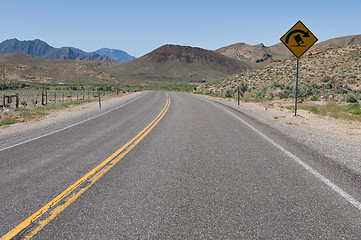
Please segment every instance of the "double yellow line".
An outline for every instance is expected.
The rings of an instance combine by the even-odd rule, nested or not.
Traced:
[[[118,150],[96,167],[72,185],[51,201],[31,216],[1,238],[3,240],[13,239],[15,237],[18,239],[29,239],[32,237],[73,202],[102,176],[108,171],[129,152],[153,129],[164,116],[168,110],[170,105],[170,98],[167,92],[167,100],[166,104],[158,116],[147,126],[131,140]]]

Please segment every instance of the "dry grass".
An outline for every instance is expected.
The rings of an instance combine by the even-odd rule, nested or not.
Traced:
[[[329,116],[336,119],[341,119],[346,120],[357,121],[361,122],[361,108],[360,104],[356,103],[354,103],[346,105],[342,104],[338,104],[334,102],[328,102],[328,103],[324,105],[308,104],[300,104],[299,107],[301,109],[307,110],[312,113],[324,116]]]
[[[355,91],[361,91],[361,46],[348,46],[346,47],[324,47],[311,51],[300,59],[299,78],[299,83],[301,87],[310,88],[315,92],[309,92],[307,96],[311,97],[313,93],[319,97],[336,99],[344,102],[345,94]],[[264,97],[269,99],[276,98],[283,98],[292,97],[290,93],[287,97],[280,93],[284,90],[278,86],[289,87],[295,86],[296,64],[296,59],[293,58],[288,60],[274,62],[262,69],[244,72],[222,79],[206,83],[198,87],[197,91],[203,92],[208,91],[215,93],[215,94],[227,91],[235,92],[238,86],[242,83],[248,85],[248,98],[252,98],[263,97],[258,92],[265,87],[269,87]]]

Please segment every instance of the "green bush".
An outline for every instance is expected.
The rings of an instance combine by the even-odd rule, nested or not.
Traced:
[[[286,85],[283,90],[281,96],[280,94],[280,98],[293,98],[294,96],[294,90],[293,86],[290,85]]]
[[[239,86],[240,88],[240,92],[244,93],[245,92],[248,90],[248,85],[243,81],[242,81]]]
[[[322,83],[323,81],[324,83],[333,81],[333,78],[329,76],[325,75],[327,76],[325,76],[321,79]]]
[[[357,103],[352,103],[348,105],[348,107],[350,111],[351,114],[356,115],[361,115],[361,108],[360,104],[356,102]]]
[[[348,103],[357,103],[357,100],[353,94],[350,93],[346,95],[345,101]]]
[[[228,98],[232,98],[233,96],[233,94],[231,90],[227,89],[225,93],[225,97]]]
[[[319,101],[319,98],[316,96],[312,96],[311,99],[311,101]]]
[[[266,85],[265,87],[263,87],[256,92],[256,98],[259,99],[264,99],[265,95],[266,96],[268,88]]]
[[[315,114],[319,114],[319,110],[317,106],[312,106],[312,109],[311,107],[310,111]]]
[[[8,118],[4,118],[6,119],[0,120],[0,126],[9,125],[17,123],[18,122],[14,119]]]
[[[308,84],[304,84],[300,86],[298,90],[298,96],[301,97],[308,97],[314,95],[316,95],[318,92],[318,86],[315,84],[310,85]]]
[[[325,89],[332,89],[333,87],[333,86],[332,82],[329,82],[325,84]]]

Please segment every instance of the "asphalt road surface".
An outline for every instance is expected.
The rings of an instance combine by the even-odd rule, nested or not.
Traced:
[[[4,239],[30,238],[35,239],[361,239],[361,178],[331,164],[326,158],[295,142],[260,122],[247,116],[240,111],[201,97],[179,92],[154,91],[141,93],[129,99],[115,109],[79,120],[70,127],[60,126],[56,129],[45,129],[17,136],[13,142],[0,144],[0,235]]]

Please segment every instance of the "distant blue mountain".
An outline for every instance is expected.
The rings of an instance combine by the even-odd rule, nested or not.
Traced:
[[[0,54],[9,53],[18,53],[36,56],[41,57],[47,59],[65,59],[87,61],[94,61],[115,60],[121,62],[127,61],[136,58],[131,56],[127,53],[123,51],[114,49],[105,49],[105,48],[89,53],[73,47],[69,47],[55,48],[49,45],[45,42],[38,39],[27,41],[20,41],[15,38],[0,43]],[[101,52],[107,52],[112,56],[110,56]]]
[[[96,53],[103,56],[104,55],[105,55],[119,62],[123,62],[132,60],[136,58],[136,57],[130,55],[126,52],[121,50],[105,48],[101,48],[101,49],[95,51],[95,53]]]

